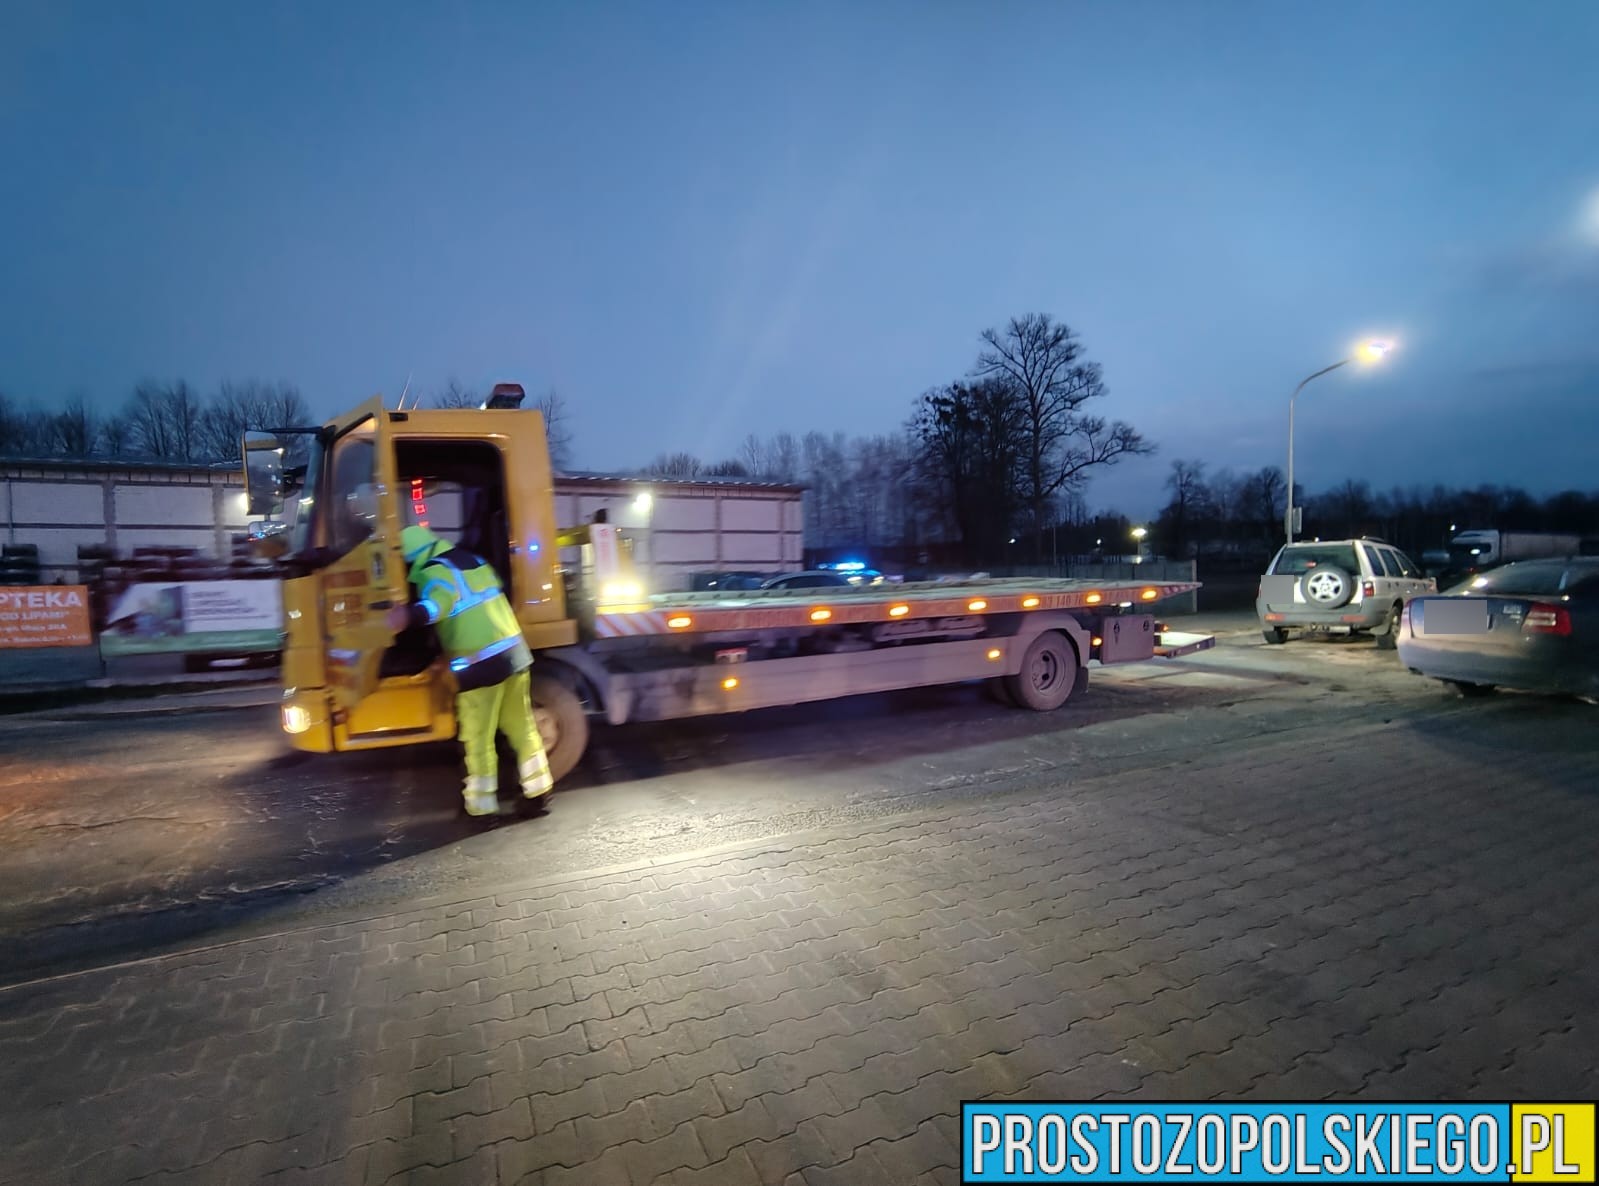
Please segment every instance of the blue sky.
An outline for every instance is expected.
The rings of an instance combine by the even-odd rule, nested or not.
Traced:
[[[0,18],[0,391],[46,402],[82,392],[112,407],[143,377],[291,379],[324,414],[374,393],[514,379],[567,397],[580,465],[616,469],[677,448],[715,459],[751,431],[894,431],[922,390],[960,376],[975,361],[980,330],[1027,311],[1046,311],[1078,330],[1110,387],[1101,411],[1142,428],[1161,453],[1098,478],[1089,501],[1147,515],[1173,457],[1244,469],[1283,462],[1288,391],[1367,332],[1394,337],[1402,347],[1379,373],[1338,372],[1308,388],[1300,413],[1296,474],[1313,491],[1354,475],[1380,488],[1436,481],[1592,488],[1599,412],[1599,120],[1591,64],[1599,58],[1599,7],[1577,3],[1208,3],[414,4],[12,3]]]

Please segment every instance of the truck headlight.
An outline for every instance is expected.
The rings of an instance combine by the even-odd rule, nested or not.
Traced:
[[[283,730],[290,734],[300,734],[310,730],[312,723],[310,714],[305,708],[298,705],[289,705],[283,707],[281,711]]]

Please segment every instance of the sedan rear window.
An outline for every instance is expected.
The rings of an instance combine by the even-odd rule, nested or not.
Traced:
[[[1306,545],[1286,548],[1281,552],[1271,572],[1276,575],[1301,575],[1317,567],[1338,567],[1351,574],[1360,573],[1360,567],[1352,545]]]
[[[1563,579],[1567,566],[1564,562],[1548,563],[1524,562],[1505,565],[1461,583],[1448,591],[1452,594],[1494,595],[1514,597],[1535,596],[1555,596],[1561,593]]]

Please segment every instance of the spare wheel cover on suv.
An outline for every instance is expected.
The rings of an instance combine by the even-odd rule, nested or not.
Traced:
[[[1335,566],[1317,566],[1301,576],[1301,587],[1307,602],[1319,608],[1334,609],[1342,606],[1349,601],[1354,591],[1354,581],[1350,574]]]

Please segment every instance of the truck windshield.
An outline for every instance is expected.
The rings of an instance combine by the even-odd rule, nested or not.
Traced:
[[[325,445],[320,439],[311,444],[302,481],[296,498],[286,510],[290,526],[290,557],[305,557],[314,544],[313,528],[316,511],[316,496],[320,488],[326,450]]]
[[[1491,545],[1480,542],[1465,543],[1454,542],[1449,545],[1450,564],[1457,570],[1473,569],[1481,566],[1486,555],[1491,551]]]

